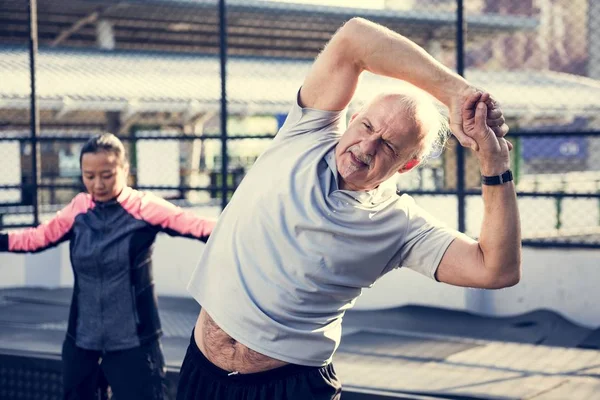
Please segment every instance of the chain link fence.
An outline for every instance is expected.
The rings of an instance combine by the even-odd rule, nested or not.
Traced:
[[[153,191],[174,202],[187,207],[223,207],[247,171],[278,130],[313,60],[334,32],[351,17],[360,16],[376,21],[414,40],[443,63],[462,72],[469,81],[490,91],[500,100],[511,128],[509,139],[515,144],[512,157],[526,245],[600,247],[600,3],[593,0],[392,0],[368,2],[371,8],[351,8],[352,2],[322,2],[318,5],[284,1],[232,0],[158,0],[152,1],[38,0],[35,27],[39,51],[30,52],[30,14],[27,1],[4,0],[0,7],[0,228],[30,226],[49,217],[82,189],[79,167],[79,149],[91,134],[111,131],[125,142],[131,164],[130,185]],[[478,166],[472,154],[451,141],[444,152],[432,158],[422,167],[399,178],[398,190],[414,195],[421,204],[450,225],[477,237],[482,215]],[[392,88],[391,80],[366,74],[349,110],[356,110],[378,92]],[[32,137],[31,71],[35,70],[39,131]],[[456,29],[462,12],[466,30]],[[31,54],[37,56],[32,70]]]

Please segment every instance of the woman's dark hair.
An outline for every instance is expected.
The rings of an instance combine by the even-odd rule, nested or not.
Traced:
[[[127,161],[124,147],[122,142],[114,135],[110,133],[96,134],[86,142],[81,149],[80,156],[80,166],[82,161],[83,155],[87,153],[110,152],[114,153],[117,157],[121,165],[123,166],[127,165]]]

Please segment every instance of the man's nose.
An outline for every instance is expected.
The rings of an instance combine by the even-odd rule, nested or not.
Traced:
[[[361,149],[363,153],[364,154],[368,156],[374,156],[376,153],[378,144],[380,139],[375,135],[371,135],[371,136],[363,140],[361,144]]]

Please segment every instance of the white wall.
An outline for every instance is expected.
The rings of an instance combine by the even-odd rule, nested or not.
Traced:
[[[416,305],[422,305],[446,308],[459,309],[459,310],[466,309],[467,305],[465,293],[466,289],[436,282],[413,271],[406,269],[400,269],[390,272],[374,284],[372,288],[363,290],[362,296],[357,300],[355,308],[360,309],[376,309],[387,308],[409,304]]]
[[[544,308],[556,311],[574,322],[595,328],[600,326],[600,288],[600,250],[595,250],[524,249],[523,262],[524,269],[522,281],[515,287],[497,291],[486,291],[491,308],[482,311],[487,314],[494,315],[509,315]]]
[[[451,287],[443,284],[437,284],[409,270],[392,272],[385,276],[370,289],[364,291],[363,295],[357,302],[356,308],[368,309],[393,307],[409,304],[417,304],[471,311],[477,314],[496,316],[505,316],[519,314],[538,309],[548,309],[559,313],[573,322],[592,328],[600,327],[600,288],[600,250],[574,250],[525,248],[523,252],[523,274],[521,282],[514,287],[500,290],[486,290]]]
[[[0,253],[0,287],[6,287],[21,286],[25,285],[26,280],[25,273],[25,256],[18,254],[4,253]]]
[[[593,328],[600,326],[600,288],[600,250],[569,250],[525,248],[523,256],[523,279],[516,287],[496,291],[458,288],[434,282],[409,270],[400,270],[391,272],[376,283],[373,288],[365,290],[355,307],[360,309],[373,309],[415,304],[464,310],[486,315],[512,315],[543,308],[555,311],[574,322]],[[57,249],[34,255],[21,255],[0,253],[0,287],[21,286],[72,286],[73,280],[68,254],[68,245],[64,244]],[[203,250],[204,243],[188,239],[174,238],[161,234],[157,238],[154,262],[154,274],[158,294],[187,296],[186,284]],[[44,269],[49,272],[41,279]],[[59,268],[51,263],[61,264]]]
[[[180,144],[178,140],[159,140],[161,141],[139,139],[136,144],[137,160],[137,184],[140,186],[180,186]],[[165,197],[174,196],[178,194],[178,190],[153,190],[154,194]],[[146,131],[143,133],[154,133],[160,136],[161,132],[154,132]]]
[[[20,185],[22,173],[21,168],[21,154],[20,143],[17,141],[0,142],[0,185]],[[0,191],[0,203],[21,202],[21,189],[4,189]]]

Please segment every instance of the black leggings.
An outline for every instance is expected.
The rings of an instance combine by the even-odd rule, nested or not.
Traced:
[[[77,347],[72,339],[68,337],[64,340],[62,352],[63,368],[63,396],[65,400],[102,400],[107,399],[107,386],[110,385],[113,400],[164,400],[166,395],[166,369],[160,343],[157,339],[144,345],[130,349],[118,351],[104,352],[89,350]]]
[[[300,400],[339,400],[341,395],[341,384],[336,375],[332,364],[322,367],[312,367],[289,364],[275,369],[256,373],[232,375],[227,371],[221,369],[210,362],[197,347],[193,333],[181,368],[177,396],[177,400]]]

